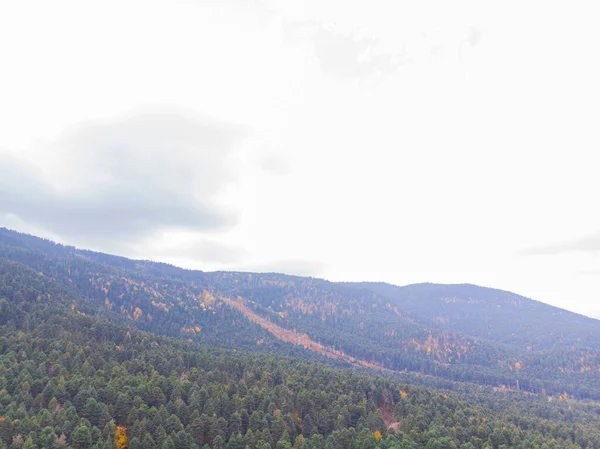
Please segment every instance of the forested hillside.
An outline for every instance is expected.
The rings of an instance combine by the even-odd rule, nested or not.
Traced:
[[[138,330],[134,316],[119,323],[105,319],[114,315],[94,313],[94,299],[88,300],[47,276],[15,262],[2,262],[0,270],[0,448],[23,449],[47,448],[214,449],[274,448],[335,449],[395,448],[416,449],[596,448],[600,447],[600,404],[563,397],[549,402],[546,397],[515,391],[497,391],[465,384],[454,392],[402,384],[388,376],[362,375],[294,357],[258,354],[234,349],[210,349],[197,343]]]
[[[387,299],[400,309],[418,318],[421,323],[468,335],[535,350],[582,344],[596,347],[600,345],[600,330],[599,321],[520,296],[511,292],[465,284],[460,285],[418,284],[401,287],[383,283],[356,283],[347,285],[367,289]]]
[[[399,287],[382,284],[340,284],[318,279],[272,274],[194,271],[147,261],[137,261],[56,244],[40,238],[0,229],[0,260],[7,277],[14,270],[29,277],[28,285],[43,284],[57,291],[49,296],[61,299],[62,305],[75,313],[107,319],[158,335],[169,336],[222,348],[292,355],[314,360],[328,359],[330,363],[429,376],[462,382],[470,382],[558,397],[565,394],[577,398],[600,398],[600,322],[506,292],[467,285],[451,286],[428,284]],[[35,294],[36,301],[44,301],[46,294]]]

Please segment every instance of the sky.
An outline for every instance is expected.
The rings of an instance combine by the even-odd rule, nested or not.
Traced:
[[[41,1],[0,1],[0,225],[85,248],[205,270],[274,271],[344,281],[383,281],[401,285],[419,282],[470,283],[504,289],[587,315],[600,317],[600,224],[598,158],[600,147],[600,39],[595,2],[439,1],[374,0],[369,2],[330,0],[163,0]]]

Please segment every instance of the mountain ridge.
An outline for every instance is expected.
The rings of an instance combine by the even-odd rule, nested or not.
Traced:
[[[58,246],[76,253],[89,254],[116,259],[133,264],[156,265],[175,270],[179,272],[216,274],[227,273],[246,275],[252,274],[259,275],[276,275],[299,279],[306,278],[318,280],[332,284],[362,287],[368,290],[381,286],[397,289],[426,286],[443,287],[461,287],[474,288],[512,295],[530,301],[551,307],[564,313],[572,314],[600,322],[600,317],[591,316],[555,305],[510,291],[505,289],[466,282],[456,283],[424,282],[420,282],[400,285],[384,281],[334,281],[320,276],[306,276],[274,271],[217,270],[207,271],[194,268],[187,268],[165,262],[155,261],[150,259],[136,258],[105,253],[101,251],[90,250],[73,245],[58,243],[46,238],[39,237],[26,233],[0,226],[0,233],[4,237],[7,233],[17,235],[21,238],[28,238],[42,241],[54,247]]]
[[[598,321],[505,291],[466,284],[414,284],[402,287],[383,283],[338,283],[316,278],[285,275],[276,273],[208,272],[179,268],[168,264],[139,260],[79,249],[2,228],[0,232],[0,259],[20,264],[54,281],[71,292],[73,310],[88,314],[101,314],[147,331],[226,348],[299,355],[306,358],[330,354],[345,354],[341,359],[359,360],[366,365],[393,371],[431,375],[455,381],[470,382],[556,394],[566,392],[583,397],[600,397],[598,382],[600,370],[600,325]],[[310,349],[289,341],[293,335],[306,336]]]

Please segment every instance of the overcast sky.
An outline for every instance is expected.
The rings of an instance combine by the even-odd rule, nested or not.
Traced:
[[[508,290],[575,311],[600,317],[600,160],[600,33],[595,2],[489,1],[351,1],[167,0],[37,1],[0,1],[0,225],[82,247],[205,270],[226,269],[282,272],[351,281],[474,283]]]

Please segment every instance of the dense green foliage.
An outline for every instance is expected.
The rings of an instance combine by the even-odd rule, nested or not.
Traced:
[[[492,393],[485,389],[448,395],[429,389],[401,384],[388,378],[359,375],[294,358],[205,349],[196,343],[162,337],[80,314],[61,298],[38,298],[45,289],[57,295],[59,287],[27,268],[10,263],[3,268],[4,297],[3,324],[0,328],[0,447],[21,448],[170,448],[357,448],[562,448],[600,447],[599,420],[595,407],[571,401],[535,401],[522,392]],[[525,414],[520,411],[522,404],[531,404]],[[14,276],[6,277],[9,268]],[[485,409],[492,403],[496,409]]]
[[[343,285],[367,289],[390,301],[423,324],[434,325],[446,330],[526,348],[530,347],[535,350],[552,349],[558,346],[580,345],[595,346],[600,345],[600,328],[597,320],[564,310],[505,291],[466,284],[445,285],[433,284],[416,284],[401,287],[383,283],[351,283]]]
[[[204,273],[84,251],[7,231],[0,232],[0,449],[64,448],[201,449],[290,448],[322,449],[403,448],[417,449],[600,448],[600,404],[561,393],[563,385],[582,397],[594,397],[596,374],[590,370],[575,375],[567,371],[556,377],[546,368],[578,357],[589,365],[596,353],[583,344],[575,349],[556,338],[557,346],[519,353],[524,367],[511,372],[515,346],[426,326],[428,315],[417,318],[413,310],[399,308],[400,300],[375,291],[318,280],[270,274]],[[360,357],[415,372],[336,368],[329,365],[350,366],[283,341],[219,299],[220,295],[237,298],[256,312],[279,324],[318,336],[319,340]],[[420,351],[419,344],[431,345],[430,352],[468,349],[464,359],[450,363]],[[522,391],[458,382],[465,379],[486,383],[520,379]],[[493,372],[493,358],[505,356],[506,372]],[[539,360],[534,376],[521,376],[527,364],[536,365],[527,352]],[[546,385],[562,395],[531,394]],[[425,376],[421,373],[439,373],[441,377]],[[575,384],[589,378],[589,386]]]
[[[579,398],[600,398],[600,322],[506,292],[466,285],[448,286],[428,284],[400,287],[383,284],[337,284],[318,279],[271,274],[204,272],[180,269],[166,264],[133,260],[56,244],[46,240],[0,229],[0,258],[30,267],[57,290],[55,296],[70,297],[78,312],[134,324],[138,329],[226,348],[293,355],[319,360],[319,355],[283,341],[224,302],[219,298],[241,299],[246,307],[283,329],[293,330],[329,348],[388,369],[426,374],[451,380],[510,387],[557,396],[565,392]]]

